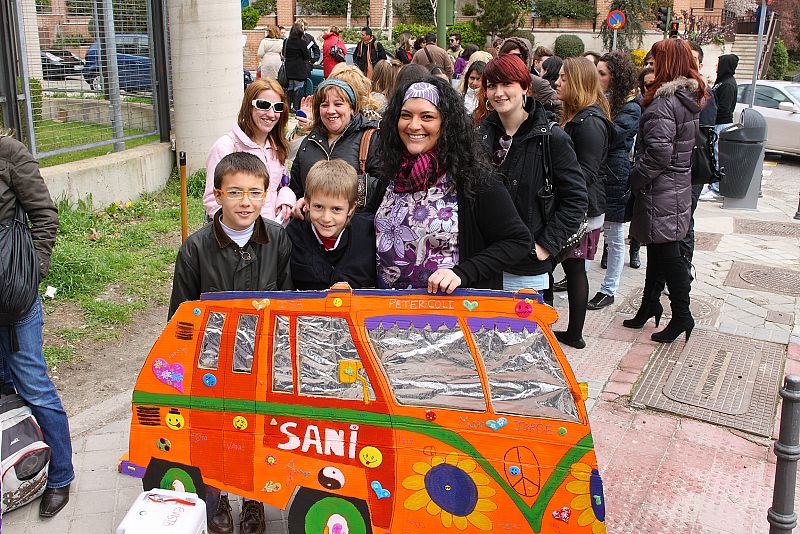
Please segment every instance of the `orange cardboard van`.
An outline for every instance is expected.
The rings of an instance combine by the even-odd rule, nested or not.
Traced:
[[[287,510],[290,534],[361,534],[457,532],[605,532],[605,502],[584,401],[587,389],[578,384],[550,328],[558,316],[535,292],[459,290],[450,295],[430,295],[422,291],[352,290],[344,283],[322,292],[235,292],[204,294],[199,301],[183,303],[154,345],[134,388],[129,456],[119,466],[123,473],[144,478],[145,489],[157,487],[203,493],[207,485]]]

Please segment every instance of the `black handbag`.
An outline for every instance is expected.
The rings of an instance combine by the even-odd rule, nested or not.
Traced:
[[[537,195],[543,217],[545,221],[549,222],[554,215],[558,201],[553,182],[550,145],[550,132],[543,138],[544,184],[537,193]],[[588,220],[585,215],[583,220],[574,234],[569,237],[560,251],[552,257],[554,265],[560,263],[569,256],[573,249],[578,246],[588,230]],[[556,123],[550,121],[550,131]]]
[[[285,88],[288,86],[288,78],[286,73],[286,69],[285,65],[286,61],[285,55],[286,49],[286,44],[287,40],[284,38],[282,51],[281,56],[281,65],[278,71],[277,76],[277,80],[279,84]]]
[[[12,325],[29,311],[38,296],[38,288],[40,280],[39,260],[35,249],[31,232],[25,219],[25,212],[17,201],[16,215],[14,219],[5,223],[0,223],[0,325]]]
[[[719,167],[716,146],[719,135],[712,126],[700,126],[692,152],[691,159],[691,167],[692,185],[701,185],[719,182],[725,177],[724,169]]]

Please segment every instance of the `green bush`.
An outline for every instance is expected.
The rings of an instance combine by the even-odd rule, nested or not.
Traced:
[[[258,23],[260,16],[259,10],[253,7],[249,6],[241,10],[242,11],[241,15],[242,19],[242,30],[251,30],[255,28]]]
[[[40,80],[30,77],[29,82],[34,123],[37,124],[41,121],[42,117],[43,99],[42,83]]]
[[[259,11],[260,16],[270,15],[276,13],[277,4],[276,0],[254,0],[249,6]]]
[[[576,20],[594,20],[597,15],[597,11],[592,3],[581,0],[537,0],[536,5],[536,11],[544,23],[548,23],[554,19],[557,21],[562,18],[566,18]]]
[[[577,35],[564,34],[556,38],[554,48],[554,54],[562,58],[574,57],[579,56],[584,53],[585,47],[583,41]]]
[[[298,4],[306,13],[346,17],[347,7],[347,0],[299,0]],[[352,15],[358,17],[367,15],[369,11],[369,0],[353,0],[352,5]]]
[[[528,30],[520,29],[519,28],[506,35],[503,35],[503,37],[519,37],[527,39],[533,47],[535,42],[535,37],[534,33]]]
[[[395,43],[400,34],[406,31],[410,31],[415,39],[416,38],[431,32],[436,32],[436,26],[420,24],[405,24],[401,23],[393,26],[392,39]],[[463,40],[463,33],[462,38]]]
[[[783,80],[785,74],[788,68],[788,52],[782,39],[778,39],[775,43],[770,61],[767,75],[767,79],[776,80]]]
[[[51,0],[36,0],[35,4],[37,12],[42,12],[49,13],[51,10]]]
[[[476,16],[477,14],[477,8],[475,4],[467,3],[462,6],[462,14],[465,16]]]
[[[53,48],[66,48],[79,47],[85,45],[89,45],[94,42],[94,38],[92,37],[79,34],[64,34],[60,35],[57,35],[53,42]]]
[[[434,13],[429,0],[409,0],[408,4],[410,17],[413,21],[421,23],[430,23],[434,21]]]
[[[458,23],[448,28],[448,35],[453,32],[460,33],[462,38],[462,46],[465,46],[470,43],[478,45],[481,49],[485,46],[486,38],[486,34],[481,31],[471,20],[470,22]]]

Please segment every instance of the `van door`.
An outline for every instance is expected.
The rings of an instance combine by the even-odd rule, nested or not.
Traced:
[[[224,391],[222,386],[223,370],[227,367],[230,353],[227,331],[230,327],[232,312],[230,308],[208,307],[204,318],[202,334],[194,361],[195,369],[192,376],[192,386],[190,403],[191,411],[191,460],[193,465],[200,466],[204,476],[221,480],[223,472],[222,462],[209,461],[209,459],[222,457],[223,447],[222,431],[224,419],[223,406]]]
[[[249,491],[253,491],[253,476],[254,448],[257,430],[260,425],[256,422],[255,400],[258,371],[261,361],[258,357],[262,337],[263,313],[252,310],[233,314],[230,326],[225,335],[229,337],[230,357],[227,365],[223,372],[224,380],[224,419],[222,427],[224,439],[223,454],[227,484]]]

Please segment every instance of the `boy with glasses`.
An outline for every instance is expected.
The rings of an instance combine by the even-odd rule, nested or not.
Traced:
[[[269,180],[266,166],[256,155],[235,151],[222,158],[216,166],[214,173],[214,197],[221,208],[215,214],[212,222],[191,235],[181,247],[177,257],[168,317],[170,319],[182,302],[199,299],[201,293],[221,291],[260,291],[293,289],[289,264],[292,245],[282,226],[260,216]],[[217,533],[233,533],[233,523],[227,495],[220,495],[217,503],[213,497],[218,493],[210,489],[209,510],[209,531]],[[243,500],[239,531],[245,534],[260,534],[266,531],[263,505],[258,501]]]

